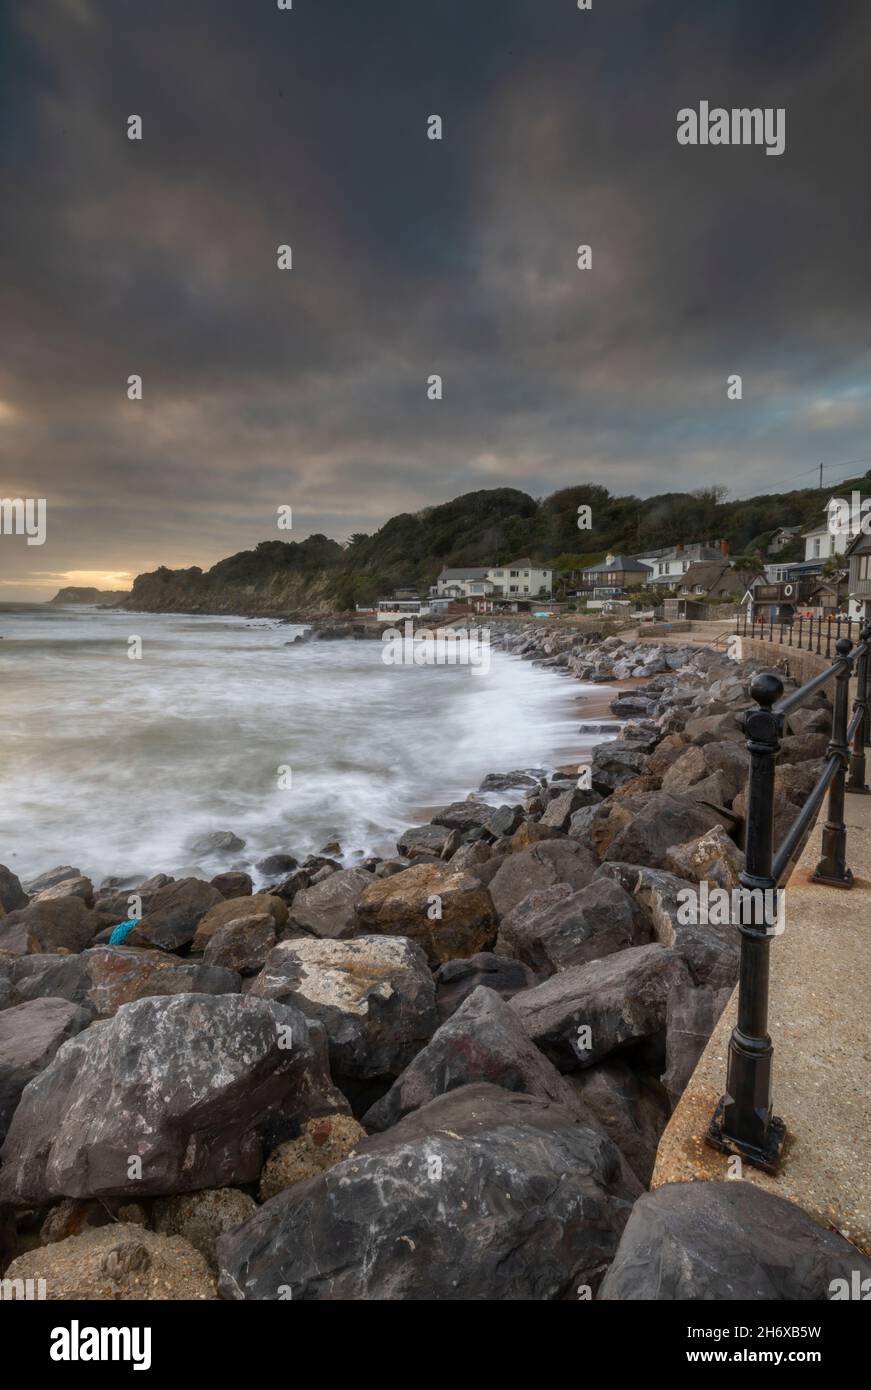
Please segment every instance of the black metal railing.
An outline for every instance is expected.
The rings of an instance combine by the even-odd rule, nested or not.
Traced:
[[[852,887],[853,877],[846,860],[845,794],[865,794],[865,748],[871,732],[869,713],[869,662],[871,623],[860,630],[857,647],[846,634],[836,639],[833,662],[784,699],[781,676],[771,670],[758,673],[749,686],[755,705],[746,711],[743,720],[750,760],[746,813],[745,864],[736,923],[741,936],[737,1022],[730,1039],[725,1095],[720,1099],[706,1137],[710,1145],[772,1173],[778,1170],[785,1135],[784,1122],[772,1113],[772,1046],[768,1031],[769,955],[771,940],[782,928],[780,893],[815,823],[826,792],[829,796],[820,857],[812,878],[818,883],[845,889]],[[773,845],[775,764],[786,717],[830,682],[834,682],[831,734],[822,771],[780,846]],[[777,903],[776,924],[769,915],[760,923],[749,895],[761,889],[764,901]],[[850,679],[855,673],[856,689],[851,718],[848,711]]]
[[[757,638],[783,647],[806,651],[832,659],[838,641],[844,637],[859,642],[864,620],[851,619],[839,614],[803,616],[796,616],[791,619],[783,618],[776,620],[770,614],[767,620],[760,613],[754,620],[745,609],[737,618],[737,634],[749,638]]]

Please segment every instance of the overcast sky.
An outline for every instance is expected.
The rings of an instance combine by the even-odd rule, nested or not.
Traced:
[[[338,539],[474,488],[513,485],[538,496],[584,480],[643,495],[719,482],[734,496],[812,483],[817,463],[871,465],[871,326],[869,280],[871,8],[865,0],[597,0],[588,13],[571,0],[294,0],[291,12],[268,0],[24,0],[0,10],[0,156],[3,178],[0,307],[0,495],[47,498],[47,543],[0,535],[0,599],[45,598],[64,582],[122,586],[143,569],[209,564],[265,538],[301,539],[318,530]],[[779,158],[758,147],[682,147],[676,141],[677,111],[700,103],[786,108],[786,150]],[[279,506],[293,506],[294,531],[276,530]],[[444,400],[427,400],[427,377],[443,376]],[[128,375],[143,376],[143,401],[127,400]],[[278,245],[293,246],[293,270],[276,268]],[[743,376],[743,400],[727,400],[729,374]],[[127,140],[128,115],[142,116],[142,142]],[[429,115],[443,117],[443,140],[427,139]],[[578,244],[592,246],[592,269],[576,268]]]

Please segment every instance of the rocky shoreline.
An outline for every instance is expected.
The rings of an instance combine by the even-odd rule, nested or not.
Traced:
[[[590,751],[588,777],[514,768],[491,773],[475,793],[403,832],[394,855],[345,867],[335,844],[299,863],[291,852],[260,863],[264,888],[229,863],[238,843],[230,832],[201,849],[215,861],[215,876],[94,885],[70,865],[25,884],[0,866],[0,1276],[44,1281],[48,1299],[826,1299],[829,1280],[871,1267],[845,1239],[815,1224],[802,1210],[745,1183],[678,1184],[647,1193],[658,1139],[738,978],[735,927],[682,923],[681,894],[739,881],[748,755],[739,721],[755,666],[691,644],[678,649],[533,625],[492,625],[494,644],[589,684],[633,682],[610,701],[610,717],[578,728],[606,739]],[[776,770],[778,841],[819,773],[831,712],[822,695],[792,715]]]

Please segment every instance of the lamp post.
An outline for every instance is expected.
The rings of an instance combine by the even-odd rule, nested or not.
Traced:
[[[784,1122],[772,1114],[771,1086],[773,1047],[768,1031],[769,961],[771,931],[765,922],[754,924],[752,910],[742,910],[737,926],[741,936],[737,1023],[730,1038],[725,1096],[720,1099],[705,1140],[723,1153],[734,1154],[772,1174],[778,1170],[785,1136]],[[783,728],[783,717],[771,708],[783,694],[783,682],[771,671],[756,674],[749,690],[757,705],[746,712],[743,723],[750,758],[745,867],[739,878],[744,889],[762,891],[764,901],[771,901],[778,887],[772,875],[774,786],[774,768]],[[746,909],[753,899],[743,898],[742,908]]]

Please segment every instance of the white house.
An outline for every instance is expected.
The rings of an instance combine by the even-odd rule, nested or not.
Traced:
[[[702,543],[696,543],[686,546],[680,544],[668,549],[636,555],[632,558],[649,567],[650,574],[645,583],[649,586],[674,587],[693,564],[717,561],[722,561],[725,557],[725,553],[721,546],[713,546]]]
[[[431,592],[439,598],[476,598],[513,599],[549,596],[552,591],[552,571],[536,565],[528,558],[522,558],[501,566],[466,568],[446,568],[440,574]]]
[[[860,531],[860,505],[869,499],[851,495],[844,498],[834,495],[829,498],[824,509],[825,517],[823,524],[803,533],[806,561],[819,560],[823,561],[835,555],[843,555],[850,543]]]

